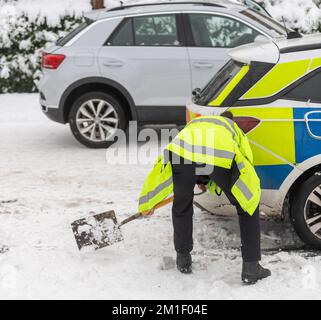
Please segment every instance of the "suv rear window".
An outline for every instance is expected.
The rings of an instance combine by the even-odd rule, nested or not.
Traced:
[[[170,15],[160,14],[162,15],[144,16],[139,16],[125,19],[114,32],[108,40],[106,44],[110,46],[180,46],[177,23],[177,18],[175,14],[168,14]]]
[[[132,26],[132,19],[125,19],[120,25],[112,35],[108,41],[107,40],[107,45],[118,46],[133,46],[134,44],[134,36]]]
[[[56,43],[57,46],[63,46],[65,45],[77,35],[93,22],[92,20],[88,19],[86,19],[86,21],[82,23],[68,34],[64,37],[58,39]]]
[[[235,76],[239,72],[243,66],[243,64],[234,60],[230,60],[210,81],[204,88],[200,93],[200,94],[195,102],[200,105],[206,106],[219,95],[228,84]]]

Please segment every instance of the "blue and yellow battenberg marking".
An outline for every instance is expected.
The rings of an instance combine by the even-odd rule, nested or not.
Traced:
[[[256,170],[260,177],[262,182],[262,188],[267,189],[279,189],[284,180],[290,173],[295,165],[299,164],[312,157],[321,154],[321,141],[310,136],[307,129],[307,125],[304,118],[305,114],[311,111],[320,111],[320,113],[313,115],[313,119],[321,120],[321,105],[319,107],[307,108],[293,106],[288,108],[280,107],[275,107],[271,108],[263,106],[259,108],[248,108],[246,107],[230,109],[235,116],[252,116],[261,119],[261,123],[252,131],[248,133],[248,138],[264,148],[260,148],[256,145],[252,144],[251,146],[253,150]],[[321,136],[321,122],[315,122],[311,121],[309,124],[310,128],[316,136]],[[276,157],[272,154],[279,155]]]
[[[297,107],[289,101],[289,107],[282,107],[262,105],[247,107],[234,107],[230,108],[234,116],[242,116],[258,118],[261,122],[247,135],[252,143],[255,166],[262,182],[262,188],[267,189],[279,189],[283,182],[296,165],[316,155],[321,154],[321,141],[311,137],[308,132],[304,117],[307,112],[312,111],[319,110],[320,114],[317,116],[321,119],[321,106],[312,108],[302,107]],[[307,74],[321,67],[321,56],[320,58],[306,59],[289,62],[278,63],[250,89],[244,94],[241,100],[254,99],[261,99],[273,96]],[[209,103],[209,106],[221,106],[224,101],[245,76],[249,70],[249,66],[244,66],[215,99]],[[321,122],[315,122],[310,125],[315,134],[321,136]],[[192,112],[188,112],[188,121],[200,115]]]
[[[247,116],[256,118],[261,120],[261,123],[253,130],[247,134],[248,138],[253,141],[271,151],[287,161],[294,164],[296,162],[294,129],[294,125],[291,119],[293,119],[293,108],[271,108],[262,106],[264,107],[252,108],[243,107],[237,108],[230,108],[234,116]],[[284,161],[281,160],[263,150],[256,145],[252,145],[252,149],[255,156],[255,165],[275,165],[284,164]]]
[[[257,172],[261,179],[262,183],[262,188],[267,189],[278,189],[284,180],[293,169],[290,164],[296,165],[296,158],[295,135],[293,119],[293,107],[288,107],[272,108],[264,107],[252,108],[243,107],[230,109],[235,116],[248,116],[260,119],[262,122],[247,135],[250,140],[255,142],[256,144],[251,143],[254,156],[254,162]]]
[[[297,80],[305,75],[310,72],[321,66],[321,58],[315,58],[313,59],[307,59],[295,61],[280,63],[276,64],[268,73],[249,90],[243,95],[242,100],[249,99],[259,99],[269,97],[274,95],[281,91]]]
[[[241,99],[258,99],[272,96],[276,94],[293,82],[305,75],[309,67],[311,59],[307,59],[298,61],[288,62],[277,64],[259,81],[247,92],[244,95]]]

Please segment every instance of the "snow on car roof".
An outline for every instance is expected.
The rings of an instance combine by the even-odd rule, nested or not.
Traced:
[[[145,2],[129,3],[125,5],[111,8],[107,10],[106,9],[98,10],[91,12],[85,14],[85,16],[93,20],[97,20],[115,16],[120,16],[141,13],[149,13],[160,12],[160,8],[162,11],[171,10],[181,10],[183,5],[185,9],[194,9],[196,8],[209,10],[214,9],[218,10],[223,9],[229,9],[239,11],[244,10],[245,6],[240,3],[235,2],[231,1],[215,0],[186,0],[188,1],[180,0],[176,0],[154,1],[156,0],[148,1]]]
[[[278,47],[275,42],[271,40],[267,41],[259,41],[231,49],[228,52],[229,56],[234,60],[239,61],[243,63],[249,64],[253,61],[257,61],[276,64],[279,60],[280,56],[280,52]]]
[[[321,49],[321,34],[319,33],[314,33],[316,34],[307,35],[300,38],[291,39],[287,39],[283,38],[279,40],[276,39],[276,43],[280,49],[281,54],[282,53],[290,53],[304,51],[310,50]]]

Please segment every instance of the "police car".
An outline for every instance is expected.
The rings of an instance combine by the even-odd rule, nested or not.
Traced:
[[[321,249],[321,59],[321,34],[302,37],[293,33],[291,37],[262,41],[229,50],[230,60],[202,90],[198,89],[194,90],[192,100],[187,104],[188,121],[200,115],[216,115],[227,109],[236,117],[236,121],[248,136],[253,150],[256,170],[261,179],[261,185],[263,190],[262,204],[274,212],[288,214],[298,235],[307,244]]]

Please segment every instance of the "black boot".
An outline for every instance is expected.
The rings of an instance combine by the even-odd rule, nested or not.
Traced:
[[[254,284],[259,280],[261,280],[270,276],[271,276],[271,271],[262,267],[259,263],[260,262],[243,262],[242,275],[242,281],[247,284]]]
[[[190,253],[177,253],[177,261],[176,259],[177,268],[181,273],[188,274],[192,273],[192,258]]]

